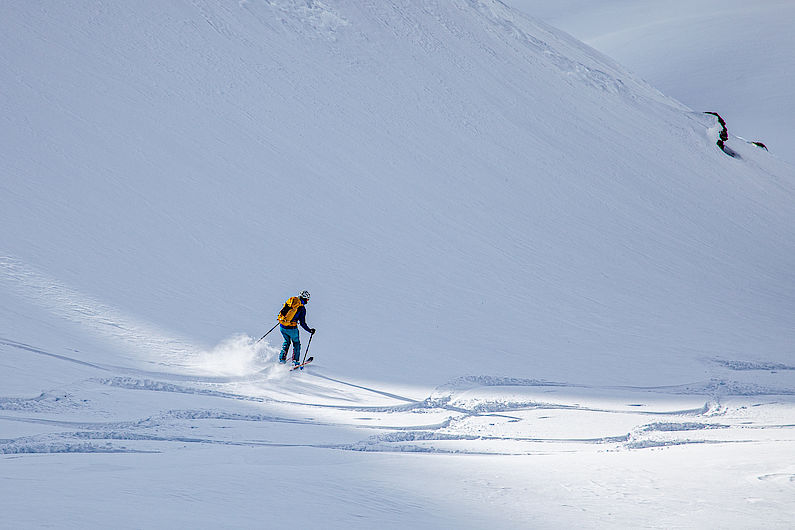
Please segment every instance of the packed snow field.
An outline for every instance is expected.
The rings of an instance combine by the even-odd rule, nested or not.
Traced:
[[[672,387],[605,387],[541,380],[477,376],[457,378],[423,396],[418,390],[330,377],[321,360],[296,374],[273,362],[277,350],[240,336],[225,346],[223,355],[258,371],[220,377],[211,357],[179,374],[166,364],[161,372],[96,364],[2,338],[5,368],[21,373],[58,374],[73,381],[31,397],[0,397],[0,425],[2,429],[4,524],[11,528],[34,526],[83,527],[87,526],[156,527],[177,525],[259,527],[407,527],[522,528],[526,527],[685,526],[788,527],[794,514],[791,499],[795,473],[790,457],[795,437],[793,390],[765,392],[755,385],[727,385],[717,381]],[[724,365],[726,371],[792,374],[794,366]]]
[[[731,134],[721,151],[717,119],[672,99],[568,35],[492,1],[179,1],[166,4],[152,0],[130,4],[0,4],[0,485],[1,527],[536,528],[792,527],[795,484],[795,171],[779,158]],[[312,364],[294,373],[278,363],[279,331],[258,342],[286,297],[312,290],[307,322],[318,329],[311,345]]]

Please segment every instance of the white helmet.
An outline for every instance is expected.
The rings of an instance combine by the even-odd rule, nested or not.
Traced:
[[[304,290],[299,294],[299,298],[303,299],[307,301],[310,299],[310,294],[308,291]]]

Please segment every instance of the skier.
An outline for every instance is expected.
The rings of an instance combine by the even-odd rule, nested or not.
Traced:
[[[293,364],[297,366],[300,362],[300,343],[298,325],[299,324],[312,335],[317,330],[308,327],[305,321],[306,311],[305,305],[309,302],[310,295],[309,291],[303,291],[296,297],[292,297],[287,300],[277,317],[284,340],[279,359],[279,363],[285,363],[287,355],[291,342],[293,346]]]

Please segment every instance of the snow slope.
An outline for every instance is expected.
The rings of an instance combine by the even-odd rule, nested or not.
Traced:
[[[603,376],[619,382],[687,382],[703,356],[784,362],[793,344],[792,172],[761,152],[749,152],[744,162],[725,157],[707,134],[713,119],[691,113],[576,42],[488,3],[370,6],[254,2],[235,6],[213,3],[144,9],[6,6],[3,49],[4,93],[4,253],[12,261],[11,290],[26,301],[38,297],[44,286],[63,285],[188,342],[209,346],[238,331],[266,332],[282,299],[303,287],[314,292],[309,322],[322,331],[316,341],[330,365],[376,377],[391,373],[425,382],[493,369],[495,359],[511,364],[510,375]],[[628,358],[645,368],[627,371]]]
[[[537,0],[508,0],[509,4],[568,32],[623,64],[663,91],[697,110],[718,111],[727,119],[730,131],[741,136],[765,142],[775,155],[795,164],[795,136],[791,122],[795,112],[795,100],[791,88],[795,82],[792,51],[795,47],[795,35],[790,29],[795,23],[795,5],[785,0],[768,0],[761,2],[743,2],[739,0],[702,0],[695,2],[680,0],[665,2],[614,0],[541,2]]]
[[[793,393],[795,198],[792,166],[734,137],[727,144],[741,156],[732,159],[718,149],[716,121],[660,93],[599,53],[560,32],[491,1],[411,2],[252,0],[65,5],[7,4],[0,5],[0,293],[0,446],[5,519],[13,526],[143,526],[522,527],[753,524],[761,502],[767,526],[784,527],[791,518]],[[253,344],[272,324],[282,301],[303,288],[312,292],[307,321],[318,330],[311,347],[317,361],[306,371],[290,375],[273,363],[277,337]],[[656,521],[642,507],[661,492],[668,496]],[[306,510],[284,510],[304,494],[314,501]],[[700,499],[708,483],[717,495]]]

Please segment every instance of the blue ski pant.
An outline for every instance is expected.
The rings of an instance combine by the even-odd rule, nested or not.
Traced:
[[[300,361],[300,348],[301,348],[298,328],[287,328],[283,326],[279,326],[284,339],[280,355],[280,360],[285,360],[291,343],[293,346],[293,361]]]

